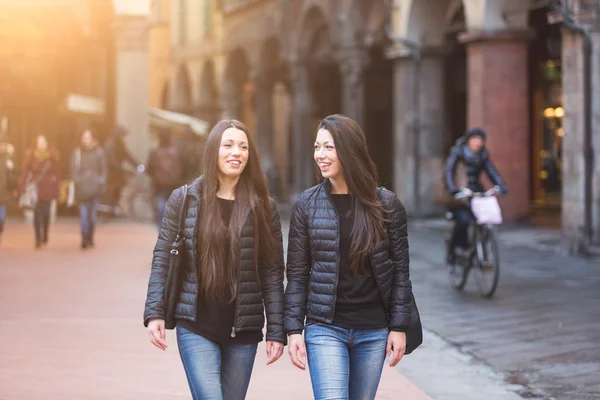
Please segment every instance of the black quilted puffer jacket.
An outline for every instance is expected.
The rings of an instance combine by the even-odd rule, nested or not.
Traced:
[[[287,275],[285,322],[286,333],[297,333],[303,331],[306,318],[318,322],[330,324],[334,317],[339,271],[339,220],[332,202],[328,183],[322,183],[302,193],[296,203],[292,214],[288,244]],[[380,188],[377,193],[386,210],[390,211],[386,225],[388,237],[378,243],[377,250],[371,255],[370,259],[381,297],[388,315],[389,327],[404,332],[410,324],[411,284],[409,274],[409,251],[407,231],[407,219],[404,206],[393,192]]]
[[[272,229],[278,243],[273,265],[261,263],[259,267],[260,283],[254,268],[254,222],[252,217],[248,219],[241,232],[240,245],[240,259],[238,275],[239,284],[236,300],[236,315],[234,323],[234,332],[253,330],[261,330],[264,326],[266,308],[267,326],[266,339],[286,343],[286,338],[283,328],[284,302],[283,286],[284,266],[280,218],[274,201],[270,201],[273,212],[273,222]],[[164,217],[154,252],[144,315],[144,323],[147,327],[149,319],[158,318],[164,319],[164,294],[169,264],[171,245],[176,236],[180,209],[183,202],[182,188],[174,191],[166,205]],[[183,279],[180,296],[175,311],[175,319],[195,321],[199,285],[198,283],[197,222],[198,209],[200,205],[202,178],[198,178],[189,188],[188,193],[189,198],[184,228],[184,234],[186,246]]]

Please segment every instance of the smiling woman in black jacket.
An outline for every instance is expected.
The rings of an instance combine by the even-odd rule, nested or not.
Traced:
[[[245,398],[250,379],[258,344],[263,338],[264,315],[266,310],[267,329],[266,333],[268,364],[275,362],[282,355],[285,338],[283,327],[283,280],[284,268],[280,220],[276,207],[269,198],[265,178],[256,149],[245,125],[235,120],[222,120],[214,127],[207,139],[204,160],[205,175],[191,184],[183,232],[185,239],[184,270],[182,275],[181,290],[175,312],[178,346],[192,394],[194,399],[214,399],[241,400]],[[163,350],[167,347],[165,337],[165,293],[171,246],[177,235],[179,212],[184,201],[182,188],[173,192],[166,205],[164,217],[155,248],[144,316],[152,344]]]
[[[385,357],[393,352],[392,367],[399,362],[406,349],[406,331],[410,323],[411,285],[409,278],[409,264],[406,211],[394,193],[377,187],[378,176],[375,165],[368,153],[365,136],[358,124],[350,118],[340,115],[331,115],[320,122],[315,143],[314,157],[325,182],[303,192],[294,206],[290,228],[287,267],[285,329],[289,337],[288,350],[293,364],[304,370],[307,355],[315,399],[375,399]]]

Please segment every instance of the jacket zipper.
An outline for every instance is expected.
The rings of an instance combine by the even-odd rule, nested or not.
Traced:
[[[236,285],[237,289],[236,290],[236,295],[234,311],[234,318],[231,335],[230,333],[231,338],[235,338],[237,329],[236,328],[236,324],[238,316],[238,296],[240,285],[240,269],[238,266],[238,273],[236,279],[237,284]]]
[[[336,239],[336,246],[337,250],[336,263],[336,274],[334,282],[335,292],[334,290],[331,318],[328,319],[328,323],[334,322],[333,321],[335,313],[335,308],[337,300],[337,286],[339,278],[340,268],[339,262],[340,254],[340,218],[335,208],[335,204],[333,203],[333,199],[330,192],[328,188],[325,183],[325,190],[332,208],[336,217],[336,232],[337,230]]]

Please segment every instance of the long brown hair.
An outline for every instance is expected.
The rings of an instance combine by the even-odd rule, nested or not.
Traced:
[[[384,227],[385,219],[385,211],[382,204],[378,199],[377,192],[378,175],[376,166],[369,154],[365,136],[359,125],[353,119],[336,113],[325,118],[320,123],[318,129],[325,129],[332,135],[337,153],[342,166],[342,172],[350,193],[354,196],[353,201],[353,216],[354,220],[352,229],[350,250],[351,268],[356,277],[362,274],[365,261],[376,249],[378,240],[385,236],[386,232]]]
[[[240,235],[247,218],[254,218],[254,268],[259,279],[259,262],[270,263],[275,247],[275,240],[271,230],[272,215],[266,178],[260,163],[259,154],[247,127],[238,120],[221,120],[214,127],[206,139],[204,161],[204,172],[201,195],[201,209],[199,213],[200,223],[199,227],[200,253],[200,287],[206,294],[218,299],[234,301],[237,291],[237,277],[240,252]],[[223,134],[228,128],[235,128],[244,132],[248,138],[249,148],[248,161],[235,188],[235,199],[230,223],[228,229],[222,221],[217,198],[219,183],[218,176],[219,172],[218,163],[219,151]],[[225,299],[226,289],[231,289],[232,299]]]

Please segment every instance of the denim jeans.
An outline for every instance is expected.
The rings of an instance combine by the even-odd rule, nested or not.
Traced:
[[[164,214],[166,204],[170,195],[163,191],[157,191],[155,195],[155,201],[157,221],[157,225],[159,229],[160,229],[162,221]]]
[[[178,326],[176,330],[179,350],[192,395],[193,400],[241,400],[245,399],[251,376],[257,349],[257,344],[221,344],[211,341],[184,328]]]
[[[324,324],[314,324],[308,323],[305,330],[305,340],[308,358],[308,362],[315,400],[371,400],[375,399],[386,355],[386,348],[389,332],[387,328],[372,330],[357,330],[341,328]]]
[[[4,226],[6,219],[6,205],[1,203],[0,204],[0,235],[2,234],[4,227]]]
[[[47,243],[48,239],[48,234],[50,222],[51,205],[52,201],[37,201],[34,211],[34,226],[36,241],[43,243]]]
[[[454,217],[456,221],[455,222],[453,233],[449,248],[452,253],[456,247],[460,247],[465,249],[469,246],[468,229],[469,225],[474,219],[472,212],[468,209],[457,209],[453,211]]]
[[[79,203],[80,221],[82,237],[90,239],[93,237],[95,229],[96,223],[97,209],[98,203],[98,199],[95,199]]]

